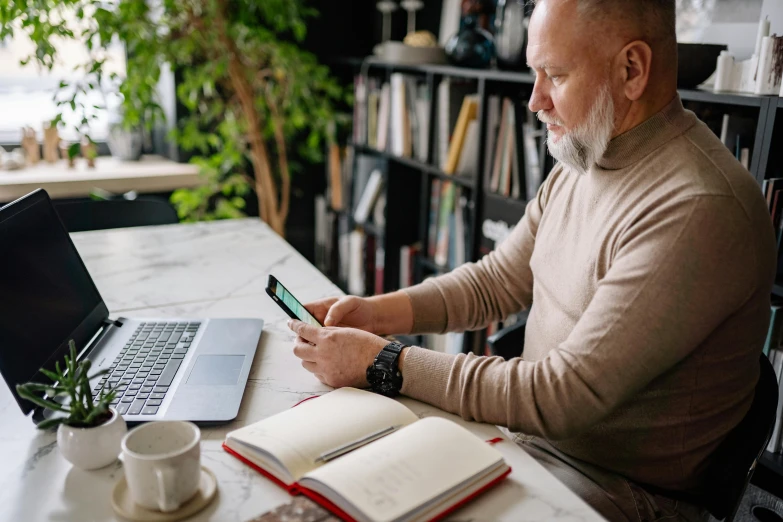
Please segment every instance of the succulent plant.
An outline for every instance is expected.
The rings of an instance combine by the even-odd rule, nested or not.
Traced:
[[[97,397],[94,397],[89,381],[106,374],[110,370],[102,370],[92,375],[88,374],[92,363],[88,360],[77,361],[77,354],[74,340],[69,340],[70,355],[64,356],[64,370],[57,361],[54,372],[43,368],[39,371],[52,380],[51,384],[30,382],[16,386],[17,393],[23,398],[39,406],[57,412],[54,416],[44,420],[36,426],[40,429],[47,429],[63,424],[73,427],[84,428],[99,426],[111,418],[110,404],[116,396],[116,390],[107,388],[100,390]]]

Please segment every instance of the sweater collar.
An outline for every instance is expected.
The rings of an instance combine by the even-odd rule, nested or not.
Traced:
[[[682,134],[695,123],[696,119],[693,113],[684,109],[678,93],[673,100],[663,109],[639,125],[611,140],[605,153],[597,162],[598,167],[608,170],[619,170],[633,165],[664,144]]]

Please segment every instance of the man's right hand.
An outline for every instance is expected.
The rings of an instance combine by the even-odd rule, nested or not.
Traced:
[[[354,296],[334,297],[324,299],[310,303],[305,306],[321,323],[328,327],[349,327],[362,330],[379,335],[407,334],[411,332],[414,322],[412,305],[410,300],[404,292],[399,291],[366,298]]]
[[[369,300],[355,296],[347,296],[340,298],[335,297],[323,299],[304,305],[324,326],[333,327],[350,327],[374,333],[375,319],[374,306]]]

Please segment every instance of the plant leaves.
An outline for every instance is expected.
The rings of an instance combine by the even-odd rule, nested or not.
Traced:
[[[41,430],[45,430],[57,427],[61,424],[65,423],[68,418],[61,417],[55,417],[46,419],[39,423],[38,423],[36,427]]]
[[[65,412],[69,412],[69,410],[54,402],[46,400],[35,394],[27,391],[24,387],[24,385],[17,385],[16,389],[19,396],[43,408],[47,408],[56,411]]]

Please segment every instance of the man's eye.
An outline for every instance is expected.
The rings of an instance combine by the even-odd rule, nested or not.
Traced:
[[[549,75],[548,77],[552,82],[557,83],[560,81],[561,77],[562,76],[556,75]]]

